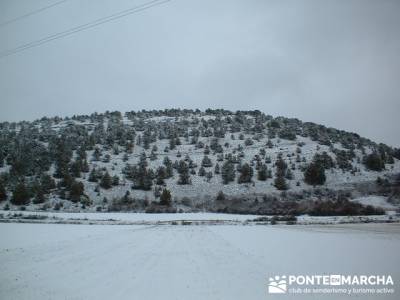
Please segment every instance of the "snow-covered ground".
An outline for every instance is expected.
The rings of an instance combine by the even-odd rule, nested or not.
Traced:
[[[256,215],[222,214],[224,213],[158,213],[160,214],[152,213],[84,213],[48,212],[13,211],[0,211],[0,216],[6,217],[9,215],[20,214],[23,216],[45,216],[51,219],[51,218],[67,220],[109,220],[135,222],[154,222],[163,221],[186,220],[213,220],[236,221],[244,221],[260,217]]]
[[[194,225],[213,224],[235,224],[239,225],[264,224],[269,224],[273,216],[248,215],[215,213],[163,213],[159,214],[143,213],[100,213],[84,212],[80,213],[58,212],[8,211],[0,210],[0,222],[17,222],[40,223],[58,223],[81,224],[99,224],[103,225],[107,224],[118,225],[155,225],[176,223],[178,225],[183,221],[191,221]],[[381,215],[357,216],[313,216],[305,215],[297,216],[297,224],[305,225],[314,224],[330,224],[353,223],[384,222],[400,222],[400,216],[394,212],[389,214]],[[283,220],[277,223],[287,223]],[[188,222],[184,223],[188,226]]]
[[[393,276],[396,290],[400,276],[399,262],[400,236],[400,226],[396,224],[362,224],[324,226],[126,226],[28,224],[0,224],[0,299],[188,299],[274,299],[279,298],[267,293],[268,278],[275,275],[290,274],[384,274]],[[282,295],[286,299],[346,299],[352,297],[340,295],[316,295],[309,297]],[[399,299],[399,291],[395,290],[395,294],[362,296],[358,299]]]
[[[383,196],[376,196],[372,195],[370,196],[366,196],[353,199],[351,200],[360,203],[364,205],[369,205],[382,208],[386,210],[395,210],[399,208],[389,202],[388,204],[387,198]]]

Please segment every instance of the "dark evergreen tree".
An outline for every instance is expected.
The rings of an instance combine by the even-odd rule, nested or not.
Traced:
[[[218,163],[215,165],[214,172],[216,174],[220,174],[220,167]]]
[[[171,193],[168,189],[164,188],[160,196],[160,204],[163,205],[167,206],[171,206]]]
[[[332,158],[328,155],[326,151],[325,150],[322,154],[316,153],[313,158],[313,161],[317,164],[321,166],[325,169],[330,169],[334,167],[334,163]]]
[[[202,162],[202,166],[205,167],[212,167],[212,162],[210,158],[206,155],[203,158]]]
[[[153,184],[154,172],[150,169],[146,170],[146,171],[143,177],[143,182],[142,189],[145,190],[151,190],[151,188]]]
[[[156,184],[159,185],[163,185],[165,183],[164,180],[165,179],[167,178],[166,169],[164,166],[161,166],[157,168],[156,173]]]
[[[261,165],[258,170],[257,175],[257,179],[261,181],[266,181],[268,177],[268,173],[267,173],[268,171],[267,166],[265,164],[261,164]]]
[[[166,169],[165,168],[166,173],[166,177],[164,178],[169,178],[173,176],[173,165],[171,160],[166,156],[163,161],[163,163]]]
[[[224,185],[235,180],[235,170],[233,162],[227,161],[223,164],[221,171],[221,175],[223,180]]]
[[[203,177],[204,176],[206,175],[206,172],[203,166],[201,166],[198,172],[198,175]]]
[[[244,163],[246,164],[243,164],[240,170],[240,174],[238,178],[238,183],[250,183],[252,180],[253,173],[253,169],[248,163]]]
[[[204,153],[205,155],[209,155],[210,153],[210,149],[208,145],[206,145],[205,148]]]
[[[184,185],[189,184],[191,184],[190,176],[189,172],[189,168],[187,164],[186,164],[184,160],[180,160],[178,168],[179,176],[178,184]]]
[[[97,147],[96,147],[93,153],[92,158],[93,161],[100,161],[101,156],[102,154],[101,155],[101,150]]]
[[[42,188],[40,186],[39,188],[36,192],[35,196],[33,200],[33,203],[36,204],[44,203],[46,201],[46,197],[44,192]]]
[[[81,196],[85,195],[84,194],[84,186],[82,182],[79,182],[74,180],[71,184],[69,191],[69,199],[73,202],[78,202],[81,200]]]
[[[278,158],[275,164],[276,166],[276,175],[279,176],[285,176],[287,168],[287,165],[285,161],[283,160],[281,155],[278,155]]]
[[[81,171],[85,173],[89,172],[89,166],[87,160],[85,159],[86,160],[82,160],[81,163]]]
[[[142,152],[139,159],[139,163],[138,164],[139,168],[146,168],[148,166],[146,154],[145,152]]]
[[[4,184],[0,179],[0,202],[6,200],[7,200],[7,192]]]
[[[71,163],[70,170],[71,175],[76,178],[77,178],[81,177],[81,173],[82,161],[78,160],[75,160],[75,161]]]
[[[77,155],[80,161],[81,160],[86,160],[87,158],[86,147],[83,145],[82,145],[78,148],[77,153]]]
[[[145,153],[143,152],[140,159],[138,164],[134,166],[130,166],[128,163],[126,167],[125,166],[124,172],[129,179],[133,181],[133,185],[132,188],[135,189],[147,190],[151,190],[152,184],[153,184],[153,180],[155,177],[153,170],[146,168],[147,164]]]
[[[287,190],[288,188],[288,186],[284,177],[285,176],[280,175],[276,177],[274,181],[274,186],[279,190]]]
[[[245,141],[245,145],[248,146],[250,146],[254,144],[253,140],[249,138],[248,137]]]
[[[111,177],[109,173],[108,172],[107,170],[102,177],[100,182],[100,186],[105,189],[110,189],[112,186],[112,182],[113,182]]]
[[[316,185],[322,185],[325,183],[326,179],[325,172],[323,166],[317,163],[314,162],[309,164],[309,165],[304,172],[304,180],[307,184],[315,186]]]
[[[98,176],[97,172],[95,168],[93,168],[90,173],[89,176],[88,180],[90,181],[88,182],[98,182]]]
[[[61,186],[62,187],[69,189],[70,188],[72,183],[73,183],[74,179],[69,173],[66,173],[63,177],[61,181],[59,183]]]
[[[27,187],[24,182],[19,182],[16,186],[13,192],[13,194],[11,199],[11,203],[15,205],[25,205],[29,203],[31,195]]]
[[[55,181],[51,176],[47,174],[43,174],[40,179],[40,184],[42,189],[45,194],[49,194],[54,188],[55,190],[56,185]]]
[[[174,150],[176,146],[176,139],[173,137],[171,137],[169,143],[169,148],[170,150]]]
[[[205,176],[206,176],[207,181],[210,182],[211,178],[212,180],[213,174],[210,170],[209,172],[207,172]]]
[[[151,131],[151,130],[147,129],[149,130],[145,130],[143,134],[143,138],[142,138],[144,150],[145,148],[146,150],[150,148],[150,144],[152,140]]]
[[[152,150],[150,156],[150,160],[153,161],[157,159],[157,155],[155,151]]]
[[[378,171],[382,171],[385,167],[384,161],[383,161],[381,157],[378,153],[374,152],[364,157],[363,162],[365,165],[369,170]]]
[[[219,191],[216,198],[217,201],[221,201],[225,200],[225,194],[221,191]]]

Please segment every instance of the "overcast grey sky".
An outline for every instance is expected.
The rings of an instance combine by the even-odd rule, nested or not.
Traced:
[[[242,0],[173,0],[167,3],[133,15],[0,59],[0,121],[31,120],[44,116],[67,115],[118,110],[160,109],[173,107],[196,108],[220,107],[230,109],[258,109],[268,114],[294,117],[358,133],[379,142],[400,147],[399,121],[400,105],[400,1],[376,0],[294,1]],[[39,14],[0,27],[0,51],[11,49],[21,45],[142,3],[136,0],[69,0]],[[0,23],[57,1],[53,0],[2,0],[0,4]]]

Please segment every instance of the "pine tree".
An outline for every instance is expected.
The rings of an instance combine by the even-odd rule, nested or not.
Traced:
[[[154,173],[151,169],[147,170],[146,168],[146,170],[143,177],[142,189],[145,190],[151,190],[152,184],[153,186],[153,181],[152,181]]]
[[[235,180],[235,171],[233,162],[227,161],[223,164],[221,171],[221,175],[223,180],[224,185]]]
[[[39,188],[36,192],[35,198],[33,199],[33,203],[36,204],[42,203],[45,202],[46,198],[45,194],[42,188],[40,186]]]
[[[191,183],[189,171],[189,168],[185,161],[181,160],[178,167],[179,177],[178,184],[184,185],[189,184]]]
[[[165,178],[169,178],[173,176],[173,165],[171,160],[166,156],[163,161],[163,163],[166,169],[165,168],[166,174]]]
[[[150,160],[153,161],[157,159],[157,155],[155,151],[152,150],[150,156]]]
[[[200,168],[198,172],[198,175],[203,177],[204,175],[205,177],[206,172],[203,166],[201,167]]]
[[[250,146],[254,144],[253,140],[249,138],[248,137],[245,141],[245,145],[248,146]]]
[[[169,148],[170,150],[174,150],[176,146],[176,141],[174,137],[173,137],[171,138],[170,139],[169,144]]]
[[[268,177],[268,173],[267,172],[268,170],[266,165],[265,164],[261,164],[261,165],[258,170],[257,175],[258,180],[262,181],[266,181]]]
[[[280,175],[276,177],[274,181],[274,186],[279,190],[287,190],[288,188],[288,186],[284,177]]]
[[[210,154],[210,149],[208,145],[206,145],[204,152],[205,156],[206,155]]]
[[[216,174],[220,174],[220,167],[218,163],[215,165],[214,173]]]
[[[212,179],[213,175],[214,174],[210,171],[205,174],[207,175],[205,175],[208,182]]]
[[[248,163],[244,163],[246,164],[243,164],[240,171],[240,175],[238,179],[238,183],[250,183],[252,179],[253,173],[253,169]]]
[[[82,145],[78,148],[77,152],[78,158],[81,160],[86,160],[87,157],[86,148],[84,145]]]
[[[382,171],[385,167],[384,161],[378,153],[374,152],[364,157],[363,162],[365,165],[369,170],[378,171]]]
[[[82,182],[79,182],[74,180],[71,185],[70,189],[69,190],[69,198],[72,202],[76,202],[80,201],[81,197],[84,193],[84,186]]]
[[[304,180],[307,184],[312,185],[322,185],[325,183],[326,179],[324,168],[320,165],[314,162],[310,163],[306,170],[304,172]]]
[[[143,151],[140,156],[138,165],[140,169],[141,168],[146,168],[148,165],[147,160],[146,153]]]
[[[203,158],[202,162],[202,166],[205,167],[212,167],[212,162],[210,158],[206,155]]]
[[[21,182],[17,184],[13,192],[13,195],[11,199],[11,203],[15,205],[25,205],[29,203],[30,197],[30,193],[24,182]]]
[[[166,173],[166,168],[162,166],[161,166],[157,168],[156,173],[156,184],[159,185],[163,185],[165,183],[164,180],[165,179],[167,174]]]
[[[86,159],[84,159],[83,161],[82,159],[81,166],[81,171],[85,173],[89,172],[89,167],[88,163]]]
[[[7,194],[5,186],[1,180],[0,181],[0,202],[6,200],[7,200]]]
[[[67,142],[67,139],[63,136],[60,137],[60,138],[56,140],[54,145],[55,165],[55,172],[54,176],[57,178],[63,178],[68,172],[68,165],[71,159],[72,155],[71,145]]]
[[[161,205],[170,206],[171,204],[171,194],[169,190],[164,188],[160,196],[160,203]]]
[[[281,153],[280,155],[279,153],[278,158],[275,164],[276,166],[276,175],[279,176],[285,176],[287,168],[287,164],[286,163],[282,158]]]
[[[68,189],[70,188],[72,183],[73,183],[74,179],[69,173],[66,173],[62,179],[59,183],[62,187],[64,187]]]
[[[97,147],[96,147],[93,153],[92,158],[93,161],[99,161],[101,157],[101,152],[99,148]]]
[[[88,180],[90,181],[88,182],[98,182],[98,178],[96,169],[94,168],[93,168],[90,173],[89,176]]]
[[[108,172],[107,170],[104,175],[102,177],[100,182],[100,186],[105,189],[110,189],[112,186],[112,179],[109,173]]]
[[[81,177],[81,168],[82,162],[79,160],[75,160],[75,161],[71,163],[70,170],[70,172],[73,177],[77,178]]]
[[[40,179],[40,184],[42,189],[45,194],[49,194],[56,186],[55,180],[49,175],[47,174],[43,174]]]
[[[216,198],[217,201],[221,201],[225,200],[225,194],[221,191],[219,191]]]

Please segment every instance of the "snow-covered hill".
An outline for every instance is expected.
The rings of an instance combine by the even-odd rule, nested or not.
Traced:
[[[354,134],[319,125],[281,117],[275,118],[257,111],[243,111],[233,112],[222,110],[166,110],[121,113],[111,112],[65,118],[45,118],[32,122],[0,123],[0,197],[3,188],[3,200],[0,204],[2,208],[17,208],[23,205],[29,209],[82,210],[121,210],[152,211],[177,210],[186,211],[201,210],[260,213],[270,210],[284,200],[294,201],[343,200],[364,196],[381,194],[396,206],[399,201],[397,176],[400,172],[400,151],[383,144],[378,144]],[[298,209],[299,204],[283,205],[282,210]]]

